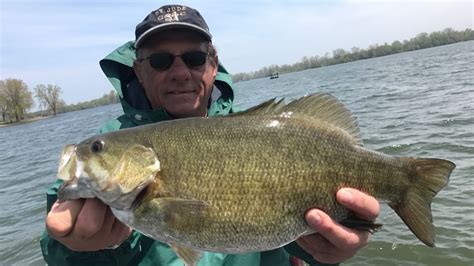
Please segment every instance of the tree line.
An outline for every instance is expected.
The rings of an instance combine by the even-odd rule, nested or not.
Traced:
[[[8,123],[19,122],[28,117],[43,115],[55,115],[60,113],[90,108],[119,102],[117,95],[113,90],[99,98],[89,101],[81,102],[76,104],[66,105],[64,101],[61,97],[62,89],[57,85],[50,84],[46,85],[40,84],[35,86],[31,92],[26,83],[20,79],[8,78],[4,80],[0,80],[0,111],[3,123]],[[36,103],[40,110],[34,113],[28,113],[35,105],[34,97],[36,99]]]
[[[114,90],[111,90],[109,93],[103,94],[103,96],[99,98],[87,101],[80,102],[76,104],[72,104],[65,106],[62,110],[63,112],[67,112],[80,110],[97,107],[101,106],[106,105],[117,103],[119,102],[119,98]]]
[[[277,65],[267,66],[259,70],[248,73],[239,73],[232,75],[233,81],[235,82],[271,76],[274,73],[289,73],[314,68],[393,54],[427,48],[464,41],[474,40],[474,33],[472,29],[467,29],[463,31],[456,31],[450,28],[441,31],[429,33],[420,33],[416,37],[401,42],[396,40],[390,44],[385,43],[382,45],[375,44],[366,49],[361,49],[357,47],[353,47],[350,52],[343,49],[337,49],[332,52],[332,57],[328,52],[323,56],[305,56],[298,62],[293,64]],[[45,113],[55,115],[59,113],[85,109],[110,104],[117,103],[119,100],[116,94],[113,90],[98,99],[82,102],[76,104],[66,105],[60,96],[62,91],[59,86],[50,84],[46,85],[42,84],[35,86],[31,92],[26,84],[20,79],[11,79],[0,80],[0,111],[3,123],[10,122],[18,122],[24,119],[28,115],[28,111],[35,106],[34,97],[41,111],[29,115],[42,115]]]
[[[382,45],[375,44],[370,46],[366,49],[355,47],[351,48],[351,52],[343,49],[337,49],[333,51],[331,56],[328,52],[323,56],[305,56],[298,62],[293,64],[275,65],[266,66],[259,70],[247,73],[238,73],[231,76],[234,82],[259,78],[268,77],[275,73],[287,73],[300,71],[315,68],[359,60],[372,58],[399,53],[428,48],[465,41],[474,40],[474,31],[469,28],[463,31],[456,31],[450,28],[444,30],[430,33],[421,33],[409,40],[399,41],[395,41],[390,44],[386,43]]]

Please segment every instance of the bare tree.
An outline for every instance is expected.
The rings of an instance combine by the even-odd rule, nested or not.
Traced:
[[[32,107],[34,103],[31,92],[28,89],[27,85],[22,80],[18,79],[5,79],[0,82],[0,101],[2,105],[6,111],[3,117],[5,118],[5,115],[9,115],[10,117],[14,117],[17,122],[22,120],[27,111]]]
[[[5,81],[4,80],[0,80],[0,111],[2,114],[2,118],[4,123],[6,122],[6,118],[8,110],[8,105],[4,92],[5,85]]]
[[[63,107],[65,105],[64,101],[60,98],[60,93],[61,95],[62,91],[60,87],[56,85],[50,85],[52,84],[45,85],[39,84],[41,85],[37,85],[34,89],[35,93],[35,97],[39,100],[40,106],[42,106],[46,107],[49,111],[53,112],[53,115],[56,115],[59,108]]]

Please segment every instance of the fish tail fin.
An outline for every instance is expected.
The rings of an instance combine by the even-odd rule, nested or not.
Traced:
[[[412,174],[409,178],[413,182],[400,202],[393,202],[389,203],[390,207],[397,213],[413,233],[425,244],[431,247],[435,246],[435,236],[431,210],[431,203],[433,198],[441,189],[447,185],[451,173],[455,167],[455,164],[449,161],[440,159],[432,159],[418,158],[420,159],[407,158],[412,163]]]

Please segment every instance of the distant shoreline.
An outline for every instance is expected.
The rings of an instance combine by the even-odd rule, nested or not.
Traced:
[[[274,73],[283,74],[297,72],[309,69],[313,69],[327,66],[380,57],[390,55],[437,47],[462,42],[474,40],[474,31],[469,28],[463,31],[455,31],[450,28],[444,30],[430,33],[421,33],[409,40],[399,41],[395,41],[390,44],[386,42],[381,45],[377,44],[364,48],[353,47],[350,52],[341,48],[333,50],[332,55],[328,52],[322,56],[317,55],[311,56],[305,56],[298,62],[291,64],[275,65],[266,66],[258,70],[249,72],[244,72],[232,74],[232,79],[234,83],[261,78],[268,78]]]
[[[18,125],[29,123],[37,121],[44,119],[54,117],[51,115],[47,115],[49,116],[37,116],[30,118],[25,119],[18,122],[6,123],[0,122],[0,128],[2,127],[6,127]]]

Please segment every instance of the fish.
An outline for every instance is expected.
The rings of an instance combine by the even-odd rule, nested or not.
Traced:
[[[203,251],[230,253],[256,252],[278,248],[314,232],[304,220],[305,213],[312,208],[321,209],[343,225],[373,232],[382,225],[362,220],[337,202],[335,195],[340,188],[351,187],[373,196],[391,207],[420,241],[431,247],[435,246],[435,235],[430,203],[436,194],[447,185],[455,164],[449,160],[388,155],[364,147],[356,119],[347,107],[335,97],[326,93],[314,93],[286,103],[281,99],[271,99],[244,111],[225,116],[184,118],[115,131],[94,136],[79,143],[67,145],[62,152],[57,177],[64,181],[58,192],[58,199],[97,198],[109,206],[117,219],[147,236],[170,245],[187,265],[196,265]]]

